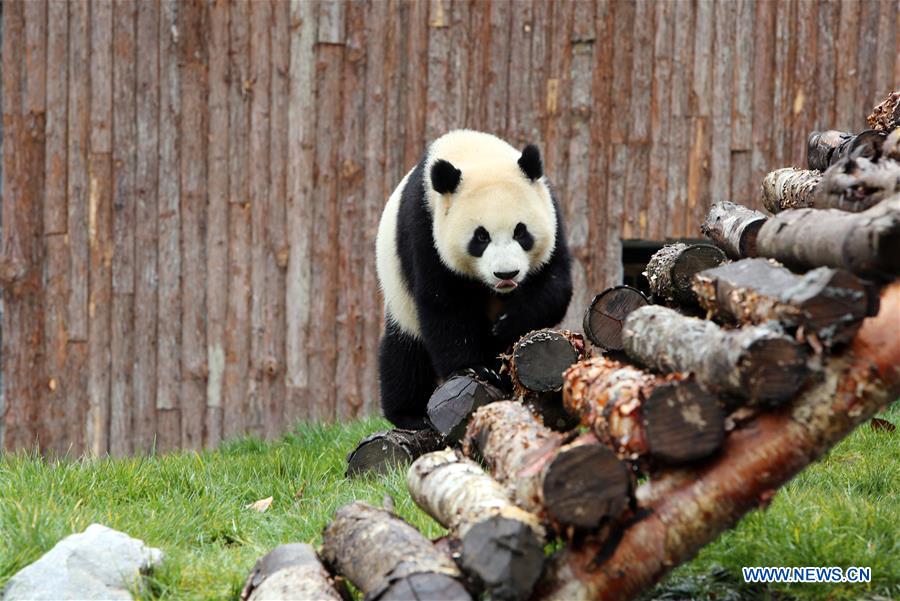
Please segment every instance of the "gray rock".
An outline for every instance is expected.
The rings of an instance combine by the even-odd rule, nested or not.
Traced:
[[[70,535],[62,540],[35,562],[16,573],[7,584],[2,601],[47,600],[132,600],[131,593],[141,574],[161,562],[163,555],[160,550],[146,546],[142,541],[99,524],[92,524],[83,533]]]

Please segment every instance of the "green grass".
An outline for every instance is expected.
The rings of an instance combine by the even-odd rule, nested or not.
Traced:
[[[393,498],[396,512],[432,537],[443,530],[414,506],[407,493],[402,470],[383,478],[343,479],[344,456],[365,434],[384,427],[384,422],[372,419],[339,427],[300,425],[293,433],[269,444],[250,438],[227,444],[215,452],[186,452],[140,459],[46,462],[30,454],[5,455],[0,461],[0,585],[67,535],[97,521],[123,531],[165,551],[167,557],[143,596],[164,599],[235,599],[254,560],[278,544],[291,541],[319,542],[321,530],[337,507],[356,498],[380,505],[387,494]],[[659,598],[772,599],[849,599],[900,596],[900,433],[877,433],[864,426],[780,492],[768,510],[754,512],[663,583],[652,595]],[[869,585],[770,585],[764,588],[745,587],[739,575],[742,565],[872,566],[874,582]],[[273,495],[274,503],[264,514],[245,509],[246,504]],[[900,424],[900,406],[895,404],[885,417]]]

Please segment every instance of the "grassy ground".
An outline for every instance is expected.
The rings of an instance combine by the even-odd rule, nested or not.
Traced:
[[[335,508],[355,498],[381,505],[385,495],[393,497],[396,512],[433,537],[443,530],[414,506],[406,492],[403,474],[349,481],[343,478],[344,455],[362,436],[385,425],[376,419],[339,427],[301,426],[293,433],[271,443],[241,439],[214,452],[186,453],[139,459],[47,463],[27,454],[8,455],[0,459],[0,585],[67,535],[97,521],[126,532],[166,551],[167,557],[144,597],[166,599],[235,599],[254,560],[279,543],[294,541],[318,542],[320,532]],[[702,598],[729,599],[847,599],[900,597],[900,441],[900,432],[879,434],[865,425],[835,449],[825,460],[807,470],[778,494],[767,512],[755,512],[658,587],[651,597],[666,599]],[[744,586],[739,569],[744,566],[871,566],[874,581],[869,585],[769,585],[763,589]],[[246,504],[273,495],[274,502],[264,514],[245,509]],[[900,423],[900,403],[885,414],[893,423]]]

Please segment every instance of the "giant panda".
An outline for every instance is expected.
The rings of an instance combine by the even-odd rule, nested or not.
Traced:
[[[379,354],[381,400],[384,416],[397,427],[415,429],[426,427],[426,403],[438,382],[468,367],[488,378],[498,378],[499,355],[521,336],[534,329],[553,326],[564,318],[572,293],[570,258],[557,201],[543,172],[540,150],[530,144],[520,151],[492,134],[458,129],[439,137],[430,145],[421,161],[404,177],[388,199],[381,218],[376,239],[377,274],[385,302],[385,327]]]

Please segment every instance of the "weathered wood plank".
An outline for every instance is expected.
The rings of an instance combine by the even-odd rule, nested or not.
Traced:
[[[753,78],[754,82],[752,109],[752,127],[751,186],[758,185],[771,167],[770,154],[772,150],[772,140],[771,129],[773,110],[773,83],[775,32],[775,2],[756,2],[755,22]],[[750,199],[753,208],[762,209],[762,204],[758,194],[754,194]]]
[[[878,20],[877,49],[874,70],[875,97],[874,102],[878,102],[897,87],[898,80],[893,77],[895,66],[900,67],[897,46],[898,41],[897,30],[897,25],[900,14],[897,0],[880,0],[880,14]],[[864,109],[868,110],[872,106],[866,105]],[[871,69],[872,64],[865,67]]]
[[[647,224],[646,236],[656,240],[662,238],[668,223],[666,199],[667,195],[670,125],[670,80],[672,76],[672,59],[674,36],[674,24],[675,2],[658,2],[653,5],[654,13],[653,68],[649,119],[650,137],[648,194],[645,200],[645,220]]]
[[[881,16],[881,3],[873,1],[858,3],[860,32],[858,41],[857,60],[856,70],[858,79],[858,91],[853,124],[857,126],[853,131],[858,131],[867,127],[863,124],[865,115],[889,93],[895,90],[897,82],[889,81],[879,82],[875,79],[878,72],[877,64],[882,62],[887,63],[891,60],[891,53],[878,55],[878,48],[880,23],[888,20]]]
[[[423,75],[427,74],[428,40],[428,7],[426,2],[403,3],[402,8],[407,14],[408,23],[404,33],[406,40],[406,53],[403,63],[406,75],[406,83],[403,89],[404,107],[404,165],[413,165],[420,159],[423,153],[425,141],[427,90],[427,80]],[[347,35],[352,34],[349,25]]]
[[[786,155],[786,141],[792,115],[791,107],[793,99],[792,92],[792,67],[796,50],[792,34],[796,23],[795,4],[786,0],[775,2],[775,35],[774,70],[771,74],[773,81],[773,107],[772,120],[770,124],[772,143],[770,160],[774,167],[784,165],[789,159]]]
[[[47,5],[47,50],[46,73],[46,187],[43,213],[44,235],[58,234],[67,232],[67,139],[66,135],[68,94],[68,3],[50,1]],[[65,288],[55,293],[65,292]]]
[[[687,205],[685,211],[686,220],[683,226],[683,235],[696,235],[698,224],[705,214],[710,203],[710,166],[713,120],[712,110],[713,98],[713,47],[715,27],[714,5],[710,2],[700,2],[696,4],[691,99],[689,106],[691,117],[689,142],[690,146],[687,177]]]
[[[797,5],[797,23],[793,37],[796,41],[796,51],[793,72],[793,85],[791,111],[791,125],[787,138],[789,145],[785,164],[806,165],[807,140],[810,133],[815,130],[815,115],[812,109],[816,102],[816,70],[817,34],[816,19],[819,8],[818,3],[813,0],[800,0]]]
[[[715,26],[713,31],[712,114],[711,143],[709,182],[710,197],[709,202],[727,197],[731,181],[731,146],[732,104],[734,97],[735,61],[738,57],[733,52],[736,40],[736,22],[738,6],[736,2],[720,2],[715,4],[714,11]],[[699,223],[691,223],[693,233],[698,231]]]
[[[633,51],[631,66],[631,76],[628,136],[628,158],[626,170],[626,184],[630,191],[626,195],[627,203],[624,208],[623,231],[623,238],[646,238],[648,229],[647,217],[648,207],[648,177],[651,136],[650,131],[651,95],[653,78],[654,22],[654,4],[649,0],[635,0],[634,28],[629,32],[632,37]],[[573,71],[573,77],[578,76]]]
[[[488,61],[487,84],[485,91],[485,130],[501,137],[507,137],[508,107],[510,102],[509,89],[509,67],[512,51],[510,44],[511,40],[512,12],[518,9],[515,3],[503,2],[492,2],[490,6],[489,20],[490,44],[486,53]],[[589,5],[584,8],[593,11]]]
[[[671,236],[680,236],[684,232],[687,219],[685,208],[687,204],[688,190],[688,164],[690,149],[688,144],[691,123],[690,112],[690,100],[693,63],[693,43],[694,17],[693,2],[675,2],[673,56],[670,105],[671,115],[670,128],[671,132],[667,173],[667,234]]]
[[[531,66],[531,50],[534,34],[533,2],[524,1],[515,4],[511,14],[508,73],[508,93],[510,100],[507,109],[507,140],[519,148],[538,139],[538,122],[531,94],[533,88]],[[434,32],[429,41],[429,52],[435,45],[436,37]],[[431,72],[428,78],[431,82]],[[431,115],[429,108],[429,120]]]
[[[830,127],[843,131],[855,131],[861,128],[868,107],[860,106],[858,89],[859,85],[858,63],[860,30],[860,4],[852,2],[839,2],[839,11],[836,47],[835,119]],[[870,32],[865,32],[864,37]]]
[[[817,4],[816,83],[815,111],[816,115],[815,128],[820,130],[833,128],[837,126],[835,109],[836,79],[836,46],[838,31],[838,25],[839,3],[835,0],[823,0]]]

